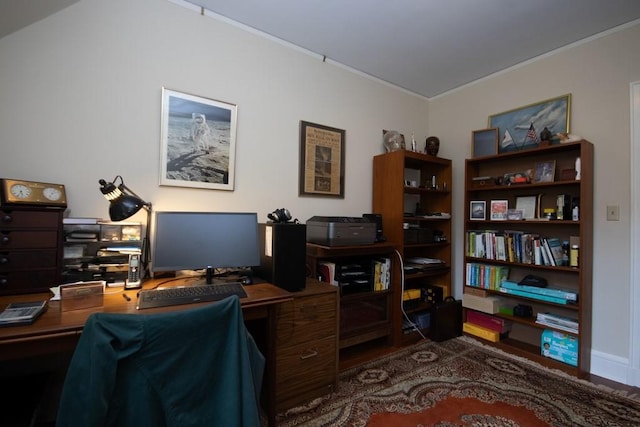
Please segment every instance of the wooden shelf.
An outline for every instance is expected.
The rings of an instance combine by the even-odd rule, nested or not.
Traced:
[[[507,200],[510,208],[514,207],[516,198],[520,196],[541,195],[537,211],[541,212],[545,208],[556,208],[556,201],[559,195],[567,195],[579,202],[579,221],[539,219],[512,221],[471,220],[467,209],[464,220],[465,262],[464,279],[465,293],[470,292],[501,297],[508,305],[523,304],[532,305],[534,318],[522,318],[500,314],[493,315],[511,321],[518,334],[511,332],[509,337],[496,343],[485,342],[505,350],[581,377],[586,377],[590,371],[593,250],[593,175],[594,153],[593,145],[588,140],[570,143],[553,145],[541,148],[467,159],[465,163],[465,206],[470,206],[471,201],[485,201],[488,211],[491,200]],[[519,231],[533,235],[537,238],[554,237],[566,240],[575,235],[579,240],[579,267],[539,265],[469,256],[467,236],[474,232],[481,232],[486,230],[496,233]],[[527,274],[540,275],[548,279],[549,286],[575,291],[579,295],[577,304],[559,304],[500,292],[496,289],[471,288],[466,265],[471,263],[510,268],[509,280],[517,282]],[[510,173],[521,172],[535,168],[536,163],[554,160],[556,165],[555,177],[560,177],[560,171],[573,168],[577,157],[581,159],[581,180],[557,180],[551,182],[508,185],[497,185],[494,178]],[[541,340],[543,331],[548,329],[575,337],[578,341],[578,361],[575,367],[541,355]],[[537,313],[546,311],[578,318],[579,333],[571,333],[536,323],[535,319]],[[491,177],[482,182],[474,181],[474,177]]]
[[[398,263],[394,272],[393,318],[393,341],[396,346],[404,345],[421,337],[418,333],[404,334],[402,327],[403,318],[401,289],[417,289],[435,285],[443,289],[443,298],[451,295],[451,283],[452,193],[452,162],[448,159],[405,150],[400,150],[374,156],[373,163],[373,197],[372,212],[382,216],[385,236],[405,262],[408,257],[419,257],[436,258],[444,261],[444,265],[414,273],[403,274]],[[442,217],[423,217],[421,213],[437,212],[450,214]],[[441,241],[434,241],[435,229],[447,240]],[[416,181],[418,187],[411,187],[403,185],[407,181]],[[411,229],[405,230],[404,223],[410,223]],[[412,212],[406,212],[407,207],[416,207]],[[431,188],[434,176],[437,188]],[[408,234],[417,231],[416,235]],[[404,278],[404,284],[400,281]]]

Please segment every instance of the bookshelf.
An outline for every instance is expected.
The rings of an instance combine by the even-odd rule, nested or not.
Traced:
[[[593,144],[583,141],[546,146],[535,149],[467,159],[465,163],[464,278],[464,299],[477,302],[485,307],[493,306],[484,302],[498,298],[497,306],[510,308],[519,304],[532,307],[532,313],[509,314],[508,308],[492,315],[510,324],[510,331],[496,342],[490,344],[580,377],[586,377],[590,369],[591,335],[593,216]],[[546,279],[548,289],[561,289],[578,296],[576,303],[569,298],[556,300],[526,293],[517,295],[499,284],[505,275],[509,282],[519,283],[527,274]],[[542,354],[542,338],[550,333],[546,329],[577,343],[577,363],[559,361]],[[575,319],[579,325],[578,332],[570,332],[536,322],[539,313],[549,313]],[[491,215],[492,201],[506,201],[509,209],[522,208],[525,219],[519,219],[520,212],[508,211],[505,216]],[[554,164],[554,177],[549,180],[536,180],[536,169],[548,164]],[[556,257],[545,257],[544,246],[545,239],[556,247]],[[571,252],[562,257],[563,250],[557,251],[558,241],[567,243],[563,249]],[[576,158],[580,159],[580,179],[575,179]],[[511,180],[515,176],[534,177],[527,182]],[[465,319],[467,314],[475,305],[465,302]],[[573,219],[573,205],[579,206]],[[576,246],[579,253],[577,258],[572,246]],[[480,212],[484,205],[487,211]]]
[[[422,338],[417,332],[404,327],[404,312],[416,323],[431,310],[431,304],[422,297],[423,290],[443,299],[451,294],[451,204],[452,162],[448,159],[406,150],[399,150],[374,156],[373,163],[373,213],[382,214],[384,235],[402,257],[405,270],[397,262],[393,276],[393,333],[395,345],[403,345]],[[410,259],[419,257],[442,261],[435,264],[411,266]],[[415,291],[420,298],[403,301],[403,290]],[[428,327],[420,327],[425,336],[428,332]]]

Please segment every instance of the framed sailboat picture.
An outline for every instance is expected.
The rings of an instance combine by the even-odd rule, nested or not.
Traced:
[[[499,129],[498,153],[503,153],[507,152],[537,148],[540,141],[540,133],[546,129],[553,137],[559,133],[570,133],[571,94],[561,96],[489,116],[488,127]]]

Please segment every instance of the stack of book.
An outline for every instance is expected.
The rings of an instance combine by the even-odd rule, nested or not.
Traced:
[[[511,321],[477,311],[468,310],[466,316],[466,320],[463,324],[463,332],[494,342],[498,342],[502,338],[506,338],[508,335],[512,325]]]
[[[500,286],[499,291],[503,293],[525,297],[564,305],[577,303],[578,297],[578,292],[571,290],[558,288],[544,287],[540,287],[521,285],[515,282],[504,280]]]
[[[390,258],[377,258],[373,260],[374,270],[374,291],[380,291],[389,289],[390,284],[391,270],[391,263]]]
[[[575,334],[579,334],[579,324],[577,318],[573,318],[568,316],[564,316],[548,312],[546,313],[539,312],[537,315],[536,323]]]

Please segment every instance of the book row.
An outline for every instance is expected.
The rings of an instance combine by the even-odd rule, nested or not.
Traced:
[[[469,286],[493,290],[498,290],[502,282],[507,279],[510,269],[504,266],[500,266],[478,263],[466,263],[466,285]]]
[[[471,257],[538,265],[555,266],[569,266],[568,241],[563,241],[556,237],[543,237],[538,234],[519,231],[506,231],[500,232],[493,230],[468,230],[466,234],[466,255]]]
[[[391,262],[390,258],[376,258],[372,259],[356,260],[344,263],[339,263],[328,261],[324,261],[318,262],[317,270],[320,280],[340,287],[342,293],[350,293],[374,291],[381,291],[389,289],[391,282]]]

